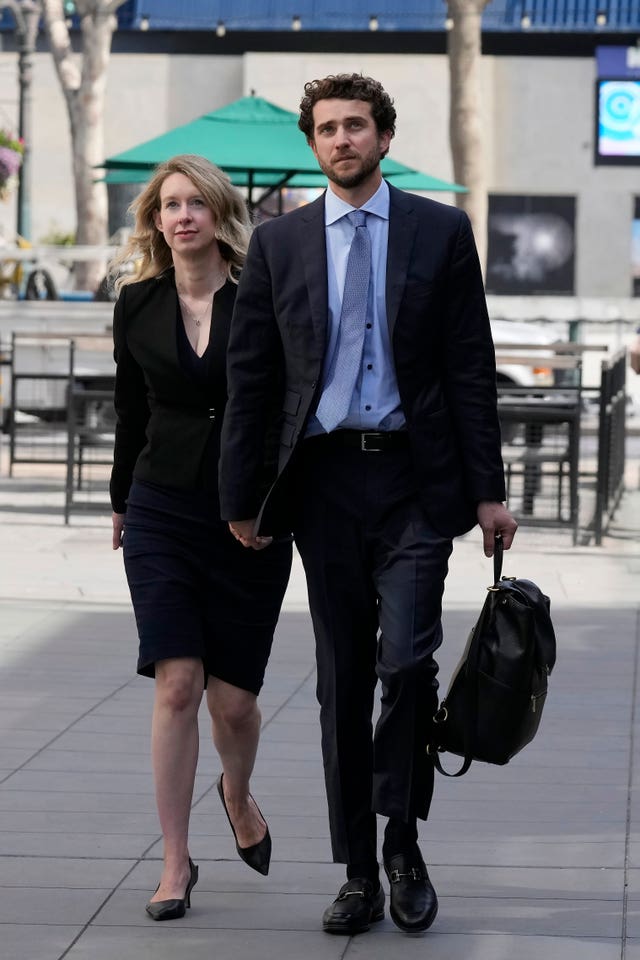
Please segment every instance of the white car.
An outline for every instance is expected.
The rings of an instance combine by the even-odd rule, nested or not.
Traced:
[[[540,349],[539,354],[539,361],[533,364],[525,362],[521,363],[509,362],[509,358],[502,361],[500,357],[528,356],[535,355],[538,361],[538,345],[543,348],[553,343],[556,338],[533,324],[504,320],[491,320],[491,328],[494,342],[496,346],[497,370],[497,381],[499,386],[512,384],[519,387],[552,386],[554,382],[554,372],[550,365],[545,365],[545,357],[553,357],[553,350]],[[537,345],[534,350],[531,345]]]

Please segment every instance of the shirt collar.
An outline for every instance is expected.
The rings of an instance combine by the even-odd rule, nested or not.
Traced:
[[[383,179],[379,187],[372,197],[359,209],[377,216],[385,220],[389,220],[389,190],[387,182]],[[357,208],[347,203],[336,195],[329,186],[325,195],[325,225],[329,226]]]

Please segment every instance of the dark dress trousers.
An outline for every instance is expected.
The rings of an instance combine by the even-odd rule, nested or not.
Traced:
[[[434,652],[441,642],[441,600],[452,538],[474,527],[478,501],[505,499],[495,387],[495,359],[479,263],[468,218],[455,208],[404,193],[391,186],[385,307],[405,427],[383,451],[367,453],[353,446],[353,436],[340,431],[305,440],[305,427],[318,402],[327,339],[328,299],[324,198],[255,229],[236,301],[228,351],[229,400],[223,428],[220,481],[221,515],[233,521],[258,516],[262,533],[293,529],[307,575],[316,642],[324,760],[334,859],[351,863],[375,858],[375,812],[403,819],[428,816],[434,771],[425,753],[428,727],[438,699]],[[266,411],[275,397],[283,409],[277,480],[264,498],[258,482]],[[374,733],[371,723],[375,680],[382,682],[381,713]]]

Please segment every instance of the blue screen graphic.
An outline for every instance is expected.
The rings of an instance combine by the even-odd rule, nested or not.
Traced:
[[[601,157],[640,157],[640,80],[609,80],[599,82],[598,151]]]

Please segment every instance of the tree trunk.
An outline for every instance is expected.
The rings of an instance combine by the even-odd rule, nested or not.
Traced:
[[[483,271],[486,263],[488,202],[486,165],[484,156],[481,115],[481,16],[490,0],[448,0],[448,9],[452,24],[448,32],[448,46],[450,81],[450,139],[455,180],[468,188],[469,193],[456,195],[456,203],[467,212],[470,217]]]
[[[125,0],[77,0],[76,9],[81,19],[82,51],[79,64],[71,49],[69,34],[66,26],[62,0],[43,0],[45,24],[57,72],[66,102],[70,125],[72,158],[75,188],[76,222],[76,240],[77,244],[106,245],[108,217],[106,185],[96,182],[96,166],[104,160],[104,140],[103,123],[106,80],[112,37],[116,24],[114,12]],[[105,260],[75,263],[75,283],[77,288],[95,291],[105,272]]]

